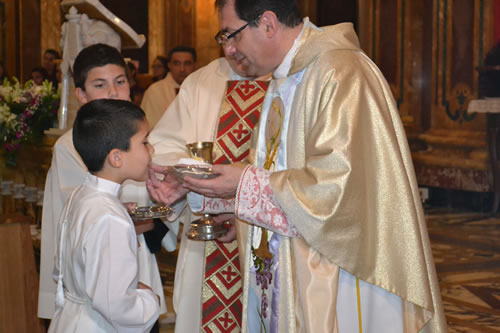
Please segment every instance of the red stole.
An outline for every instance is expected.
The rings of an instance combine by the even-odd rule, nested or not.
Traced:
[[[237,240],[230,243],[223,243],[216,241],[207,241],[205,248],[205,273],[202,292],[202,332],[241,332],[242,305],[241,301],[242,287]],[[241,161],[248,156],[253,129],[258,122],[262,105],[268,85],[267,81],[228,81],[228,86],[221,106],[216,139],[214,145],[214,164],[226,164]]]

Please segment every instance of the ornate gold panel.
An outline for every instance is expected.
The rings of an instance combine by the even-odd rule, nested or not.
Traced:
[[[477,96],[478,75],[475,68],[481,64],[485,54],[493,44],[494,0],[359,0],[359,14],[360,40],[365,51],[378,65],[386,77],[398,104],[401,116],[411,145],[419,183],[426,185],[469,190],[484,191],[490,188],[485,116],[467,114],[468,102]]]
[[[487,191],[491,189],[491,172],[488,160],[486,132],[486,119],[484,115],[468,114],[467,109],[470,100],[477,98],[478,74],[475,68],[481,64],[486,53],[492,45],[493,9],[494,2],[490,0],[434,0],[433,5],[432,89],[430,128],[419,136],[427,145],[427,151],[415,152],[413,156],[419,182],[426,185],[473,191]]]

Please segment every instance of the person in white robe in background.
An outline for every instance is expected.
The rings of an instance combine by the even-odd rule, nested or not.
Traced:
[[[196,51],[190,47],[179,46],[170,50],[167,59],[167,65],[169,72],[165,78],[152,84],[145,92],[141,103],[141,107],[145,112],[152,129],[157,123],[172,102],[175,98],[183,81],[194,71],[196,59]]]
[[[182,85],[177,97],[167,110],[150,134],[149,140],[155,149],[153,157],[153,162],[160,165],[176,165],[181,158],[190,158],[185,144],[200,141],[215,141],[220,108],[227,86],[228,80],[239,80],[244,79],[245,72],[232,57],[217,59],[188,76]],[[192,215],[189,209],[185,209],[183,214],[179,218],[184,224],[176,268],[175,276],[173,302],[176,313],[176,320],[175,331],[179,333],[195,333],[200,332],[201,317],[201,293],[204,274],[203,270],[205,259],[205,243],[201,241],[193,241],[187,238],[186,233],[192,220],[200,219],[198,215]],[[170,236],[164,238],[163,244],[165,248],[170,249],[176,244],[176,240]],[[176,211],[185,206],[185,200],[175,204]]]

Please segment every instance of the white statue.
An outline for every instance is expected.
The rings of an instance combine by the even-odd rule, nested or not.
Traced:
[[[85,47],[99,43],[107,44],[116,48],[121,51],[121,40],[120,35],[107,24],[104,22],[99,20],[89,19],[86,14],[82,14],[80,22],[81,28],[81,34],[83,41],[83,47]]]
[[[143,35],[138,35],[133,29],[107,9],[98,0],[63,0],[60,5],[67,13],[65,17],[67,21],[62,26],[61,43],[61,47],[63,51],[61,67],[62,80],[61,99],[61,103],[58,115],[58,130],[51,129],[48,134],[60,135],[65,131],[71,127],[79,105],[74,94],[73,82],[71,72],[75,58],[82,49],[88,46],[99,43],[107,44],[116,48],[121,51],[122,46],[125,48],[140,48],[145,43],[145,39]]]

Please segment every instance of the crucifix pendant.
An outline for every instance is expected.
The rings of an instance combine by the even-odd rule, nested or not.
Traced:
[[[269,252],[268,237],[268,233],[266,229],[261,228],[262,232],[261,238],[259,246],[255,251],[255,254],[262,259],[270,258],[271,260],[274,256]]]

